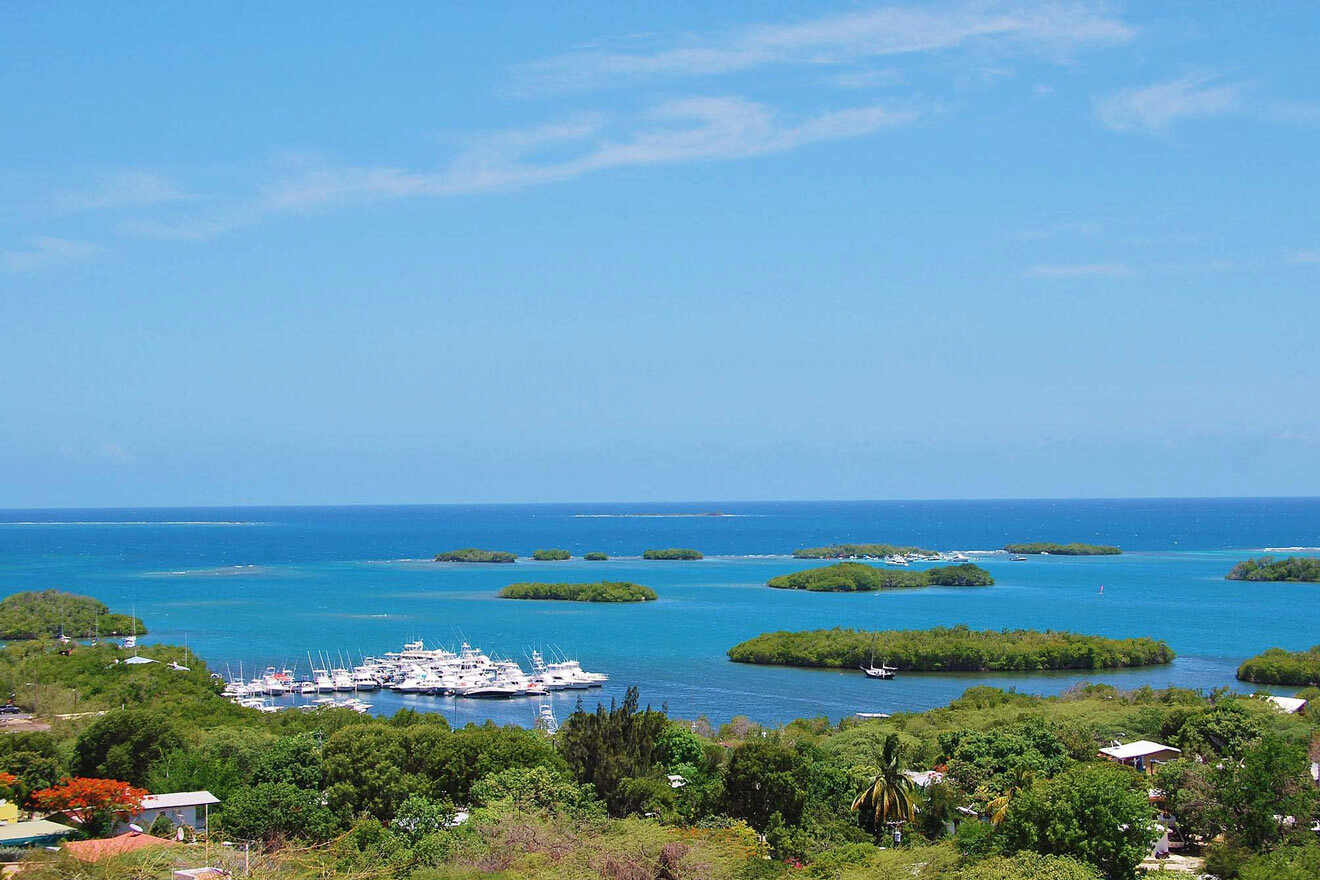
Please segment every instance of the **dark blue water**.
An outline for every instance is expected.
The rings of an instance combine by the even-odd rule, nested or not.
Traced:
[[[0,582],[7,591],[54,587],[95,595],[119,611],[135,607],[159,641],[185,642],[216,668],[306,662],[307,651],[358,656],[396,648],[410,637],[446,644],[465,638],[489,651],[521,658],[530,646],[556,646],[613,679],[600,694],[607,699],[635,683],[647,700],[688,718],[702,714],[719,721],[741,713],[766,722],[811,715],[927,708],[945,703],[973,684],[990,684],[1054,693],[1080,680],[1206,688],[1230,684],[1240,660],[1272,645],[1299,649],[1317,641],[1320,586],[1294,584],[1242,584],[1222,579],[1232,562],[1265,548],[1320,546],[1320,499],[621,504],[126,510],[0,511]],[[1081,675],[902,675],[893,682],[872,682],[855,673],[749,667],[726,661],[727,647],[762,631],[836,626],[903,628],[960,623],[981,628],[1053,628],[1113,636],[1148,635],[1166,639],[1180,656],[1169,668]],[[840,541],[888,541],[951,550],[980,550],[1028,539],[1117,543],[1129,551],[1120,557],[979,560],[996,576],[995,587],[848,595],[798,593],[764,588],[768,577],[815,564],[784,558],[796,547]],[[659,602],[620,606],[519,602],[493,598],[497,589],[514,580],[635,580],[659,591]],[[444,565],[424,561],[436,552],[465,545],[518,552],[550,546],[622,556],[605,563],[568,562],[483,566]],[[408,705],[442,711],[457,721],[486,717],[528,724],[530,705],[379,695],[373,699],[381,712]],[[712,557],[699,562],[642,562],[643,548],[691,546]],[[561,714],[570,710],[577,694],[557,695]]]

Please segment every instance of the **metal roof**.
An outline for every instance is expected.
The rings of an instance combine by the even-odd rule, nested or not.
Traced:
[[[1164,752],[1180,753],[1180,749],[1150,741],[1140,740],[1134,742],[1107,748],[1100,749],[1100,753],[1119,760],[1125,760],[1153,755]]]
[[[47,820],[35,820],[0,825],[0,844],[12,845],[59,835],[66,835],[74,831],[71,827]]]
[[[149,795],[142,800],[142,811],[219,804],[220,800],[207,790]]]

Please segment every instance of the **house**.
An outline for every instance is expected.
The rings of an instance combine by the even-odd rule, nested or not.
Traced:
[[[24,822],[16,822],[0,825],[0,846],[7,847],[29,846],[34,845],[43,846],[57,844],[61,838],[73,833],[74,829],[68,826],[46,820],[36,820]]]
[[[1293,697],[1270,695],[1266,695],[1265,699],[1281,711],[1287,714],[1297,714],[1303,712],[1307,704],[1307,700],[1299,698]]]
[[[116,856],[146,848],[182,846],[175,841],[135,831],[129,831],[114,837],[64,842],[64,850],[81,861],[92,863]]]
[[[676,789],[681,788],[687,785],[687,781],[681,774],[668,774],[667,779],[669,784],[672,789]]]
[[[141,809],[131,818],[131,822],[141,828],[148,830],[159,816],[165,815],[174,826],[185,826],[209,832],[209,807],[220,803],[219,799],[208,791],[198,791],[148,795],[143,799]],[[121,828],[127,831],[129,823],[122,823]],[[201,822],[199,823],[199,811],[201,807]]]
[[[5,799],[0,799],[0,825],[10,824],[18,821],[18,809],[17,805]]]
[[[937,784],[943,782],[945,777],[945,773],[939,770],[933,769],[931,770],[921,771],[903,770],[903,775],[914,785],[921,788],[926,788],[933,784]]]
[[[1181,751],[1173,747],[1145,740],[1140,740],[1129,744],[1114,743],[1111,747],[1099,749],[1100,756],[1112,761],[1126,765],[1148,774],[1154,773],[1155,765],[1176,759],[1181,755]]]

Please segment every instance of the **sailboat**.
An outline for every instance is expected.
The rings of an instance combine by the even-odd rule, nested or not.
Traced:
[[[859,667],[868,678],[879,679],[893,679],[896,671],[896,667],[889,667],[882,662],[881,666],[877,667],[874,664],[874,638],[873,638],[869,660],[867,665]]]

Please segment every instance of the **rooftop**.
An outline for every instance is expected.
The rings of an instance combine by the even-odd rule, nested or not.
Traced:
[[[142,800],[142,811],[220,804],[220,800],[207,790],[149,795]]]
[[[144,848],[162,846],[180,846],[176,841],[153,836],[149,834],[130,831],[111,838],[65,842],[64,847],[73,857],[86,862],[98,862],[105,859]]]
[[[1177,754],[1182,753],[1179,749],[1158,743],[1144,740],[1140,740],[1131,743],[1100,749],[1100,753],[1120,761],[1133,759],[1167,752]]]
[[[35,820],[31,821],[10,823],[0,826],[0,845],[13,846],[49,837],[66,835],[75,830],[68,826],[45,820]]]
[[[1283,696],[1269,695],[1265,698],[1276,707],[1286,713],[1293,714],[1300,712],[1306,707],[1307,703],[1305,699]]]

